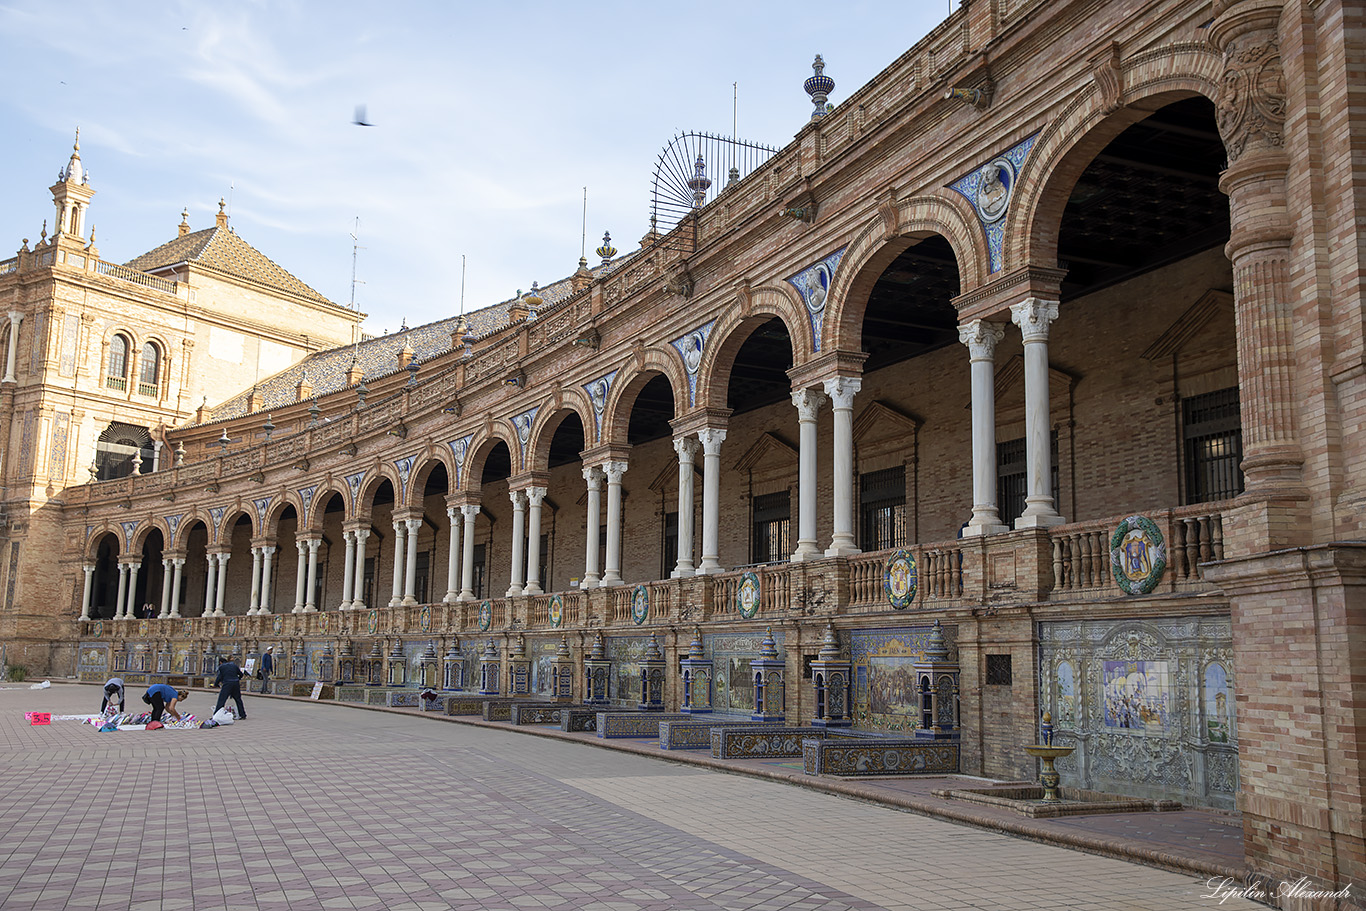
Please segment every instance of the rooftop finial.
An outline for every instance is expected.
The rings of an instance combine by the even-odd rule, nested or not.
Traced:
[[[597,255],[601,257],[603,266],[608,264],[613,257],[618,253],[617,249],[611,245],[611,240],[610,233],[605,231],[603,237],[603,244],[595,251]]]
[[[825,116],[833,107],[827,103],[828,96],[835,86],[833,79],[822,74],[825,66],[822,56],[817,54],[813,63],[814,75],[806,80],[804,84],[804,89],[811,98],[814,108],[811,119],[817,120]]]
[[[182,237],[188,234],[190,230],[190,227],[188,223],[188,207],[185,207],[182,211],[182,220],[178,227],[178,236]]]
[[[694,207],[701,207],[705,201],[706,193],[713,181],[706,177],[706,167],[703,156],[699,153],[696,159],[694,176],[687,182],[687,186],[692,189]]]
[[[225,211],[226,205],[226,200],[221,196],[218,204],[219,210],[216,216],[216,226],[222,228],[226,228],[228,224],[228,217]]]

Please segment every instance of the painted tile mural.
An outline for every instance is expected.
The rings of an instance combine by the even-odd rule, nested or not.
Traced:
[[[855,688],[854,724],[862,729],[893,732],[907,732],[915,729],[918,717],[914,663],[922,659],[932,630],[931,626],[864,630],[850,633],[850,654],[853,665]],[[944,633],[951,660],[957,660],[956,629],[946,626]]]
[[[708,657],[712,660],[715,677],[713,708],[718,713],[746,714],[754,712],[754,691],[750,661],[759,655],[761,644],[766,634],[761,628],[752,634],[733,635],[729,634],[704,636],[704,648]],[[775,630],[773,635],[781,655],[783,647],[783,631]]]
[[[1058,744],[1077,747],[1075,754],[1057,763],[1064,784],[1150,798],[1176,799],[1188,804],[1232,809],[1238,787],[1237,744],[1230,620],[1226,617],[1191,617],[1148,620],[1082,620],[1039,624],[1041,709],[1053,712]]]
[[[631,637],[610,637],[605,640],[606,655],[613,661],[612,701],[617,704],[635,706],[641,701],[641,691],[638,662],[644,655],[648,642],[648,637],[635,636]]]

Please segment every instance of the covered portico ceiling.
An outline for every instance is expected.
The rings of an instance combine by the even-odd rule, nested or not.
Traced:
[[[1075,185],[1063,215],[1059,237],[1058,266],[1067,270],[1060,294],[1063,300],[1080,297],[1226,243],[1229,237],[1229,203],[1217,184],[1227,156],[1217,131],[1213,104],[1204,98],[1192,98],[1166,106],[1118,135],[1090,164]]]

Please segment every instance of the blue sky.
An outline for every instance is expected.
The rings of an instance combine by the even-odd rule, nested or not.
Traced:
[[[837,105],[947,17],[951,0],[650,4],[642,3],[234,2],[0,2],[0,122],[5,123],[0,155],[7,186],[0,209],[0,258],[6,258],[53,216],[48,188],[69,155],[74,129],[80,125],[82,158],[97,192],[90,212],[103,258],[123,262],[172,238],[185,206],[193,229],[211,226],[219,197],[231,195],[233,226],[242,237],[335,302],[350,300],[354,219],[361,218],[357,302],[374,334],[444,318],[459,307],[461,255],[467,259],[466,308],[479,308],[572,273],[580,253],[583,188],[588,187],[588,257],[608,229],[622,252],[633,249],[648,227],[651,174],[660,151],[679,130],[731,133],[732,84],[738,82],[738,135],[771,146],[784,147],[809,118],[811,105],[802,88],[816,53],[823,55]],[[374,127],[351,125],[361,103]]]

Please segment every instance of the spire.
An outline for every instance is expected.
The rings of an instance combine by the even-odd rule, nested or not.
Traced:
[[[56,210],[54,240],[63,240],[83,243],[86,211],[94,192],[89,186],[87,173],[84,169],[80,156],[79,129],[77,129],[73,150],[66,167],[59,171],[57,182],[50,188]]]
[[[228,217],[225,211],[226,202],[221,196],[218,204],[219,210],[216,216],[216,226],[219,228],[228,228]]]
[[[85,175],[80,156],[79,131],[79,126],[76,130],[75,140],[72,153],[67,166],[63,174],[63,178],[66,182],[80,185],[85,183]]]
[[[186,207],[182,212],[182,220],[178,227],[178,237],[186,236],[190,231],[190,227],[188,223],[188,208]]]

